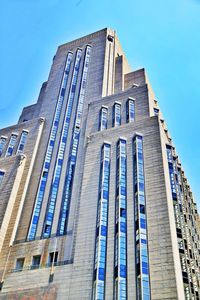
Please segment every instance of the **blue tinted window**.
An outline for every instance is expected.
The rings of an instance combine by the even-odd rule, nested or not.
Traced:
[[[105,282],[106,264],[107,236],[108,214],[109,188],[110,166],[110,150],[111,146],[109,144],[105,143],[102,148],[101,158],[100,171],[99,195],[98,203],[97,224],[96,237],[95,258],[94,275],[95,273],[94,279],[94,283],[93,296],[96,299],[105,299],[104,291],[105,289]],[[96,298],[95,295],[100,295]],[[107,192],[104,191],[105,187]]]
[[[135,100],[131,99],[128,99],[126,106],[127,113],[126,111],[127,117],[127,122],[133,122],[135,119]]]
[[[3,178],[5,174],[5,172],[1,170],[0,171],[0,186],[1,186],[3,179]]]
[[[159,109],[155,108],[154,109],[154,115],[158,115],[159,113]]]
[[[42,172],[35,202],[33,213],[28,235],[28,240],[33,240],[35,237],[36,232],[37,228],[37,224],[39,219],[40,210],[42,205],[48,174],[49,170],[55,142],[56,136],[58,130],[58,126],[62,109],[63,102],[64,100],[63,89],[66,88],[67,83],[72,59],[72,54],[73,53],[69,52],[66,59],[64,72],[63,75],[62,82],[56,106],[56,108],[52,125],[46,153]]]
[[[56,160],[56,163],[53,176],[53,180],[51,186],[51,191],[49,197],[47,209],[45,223],[44,221],[44,226],[43,237],[46,238],[50,236],[53,220],[54,213],[57,197],[59,185],[63,162],[64,155],[69,128],[70,118],[72,110],[76,87],[78,75],[79,68],[80,66],[81,54],[82,50],[78,49],[76,54],[75,65],[72,77],[72,80],[68,97],[67,108],[66,108],[64,120],[65,120],[64,124],[63,124],[59,147]],[[69,120],[67,117],[69,114]]]
[[[148,255],[148,251],[147,244],[148,246],[147,231],[146,208],[145,209],[146,204],[145,193],[145,187],[144,168],[143,143],[143,139],[141,135],[137,135],[134,139],[134,151],[133,155],[134,167],[135,194],[135,225],[136,229],[135,236],[135,240],[137,247],[136,255],[137,267],[137,293],[138,299],[146,299],[150,300],[150,295],[149,274]],[[142,278],[146,279],[145,284]]]
[[[1,158],[6,142],[7,138],[2,136],[0,139],[0,156]]]
[[[14,148],[16,144],[17,138],[17,134],[12,134],[10,139],[8,147],[6,153],[5,157],[11,156],[13,154]]]
[[[127,290],[126,286],[127,276],[127,259],[126,255],[127,247],[126,237],[127,233],[127,222],[126,218],[127,214],[126,210],[127,194],[126,186],[127,182],[127,175],[126,152],[126,140],[120,139],[117,144],[117,158],[116,181],[116,200],[115,223],[115,273],[114,271],[115,277],[115,296],[114,294],[115,299],[119,299],[118,296],[120,296],[120,299],[127,299]]]
[[[113,115],[113,126],[116,127],[121,125],[121,104],[117,103],[114,104]]]
[[[67,222],[68,218],[68,214],[70,205],[73,181],[75,169],[78,150],[79,141],[81,129],[80,124],[81,126],[81,121],[82,117],[84,101],[85,100],[86,86],[88,71],[89,61],[91,53],[91,47],[87,45],[84,61],[84,65],[83,67],[81,83],[79,93],[78,102],[76,110],[76,114],[71,141],[71,145],[70,152],[68,160],[67,169],[63,194],[60,213],[58,227],[57,231],[58,235],[62,235],[66,233]],[[71,108],[69,115],[71,115]],[[68,125],[69,127],[69,121],[67,121]]]
[[[27,138],[28,132],[26,131],[22,131],[22,132],[18,148],[17,153],[18,154],[24,153],[23,152],[24,148]]]
[[[108,109],[106,107],[102,107],[100,113],[100,127],[99,125],[100,131],[107,129],[107,125]]]

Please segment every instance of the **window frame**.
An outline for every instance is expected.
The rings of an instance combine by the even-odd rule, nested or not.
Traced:
[[[4,152],[6,144],[7,144],[8,137],[7,136],[3,136],[3,134],[0,138],[0,143],[2,146],[2,148],[0,154],[0,158],[1,158]],[[2,145],[1,142],[4,140],[5,141]]]
[[[18,137],[18,133],[14,132],[12,132],[10,136],[9,142],[6,150],[5,157],[9,157],[13,155],[15,147],[16,147]],[[12,137],[14,136],[17,138],[14,140],[14,144],[13,145],[13,141],[11,145]],[[9,152],[9,148],[13,148],[12,149],[11,155]]]
[[[36,269],[40,267],[41,261],[41,254],[37,254],[39,255],[34,255],[32,256],[31,269]],[[35,264],[34,261],[36,259],[39,258],[39,264]]]
[[[59,252],[57,251],[52,251],[54,252],[49,252],[48,259],[48,265],[56,264],[58,262],[58,258]],[[55,253],[55,257],[54,255]],[[52,254],[52,258],[51,256]]]
[[[121,117],[122,110],[122,106],[121,102],[115,101],[114,105],[113,106],[113,127],[117,127],[121,125],[122,123],[122,115]],[[118,118],[117,113],[116,107],[118,106],[120,109],[119,117],[120,119],[118,124],[117,122],[117,116]]]
[[[0,186],[1,186],[4,179],[5,173],[5,171],[1,169],[0,170]]]
[[[20,138],[17,149],[17,153],[16,151],[17,154],[22,154],[24,150],[26,144],[28,133],[29,135],[29,131],[24,129],[23,129],[21,133]],[[26,141],[22,143],[23,133],[26,133],[25,140]],[[19,149],[21,145],[23,145],[23,149],[21,150]]]
[[[15,270],[20,271],[22,271],[24,267],[25,259],[25,257],[18,257],[17,259],[16,257],[15,266]],[[21,259],[22,263],[22,266],[20,267],[17,266],[18,262],[20,262]]]
[[[135,99],[131,97],[130,96],[127,100],[126,105],[126,122],[129,123],[134,122],[135,120]],[[130,111],[130,104],[132,101],[134,109],[133,113],[134,115],[133,119],[131,118],[130,117],[131,112]]]
[[[102,105],[100,110],[99,119],[99,131],[102,131],[107,129],[108,127],[108,107],[103,105]],[[103,126],[103,121],[102,123],[103,119],[103,110],[107,111],[106,112],[106,124],[104,128]]]

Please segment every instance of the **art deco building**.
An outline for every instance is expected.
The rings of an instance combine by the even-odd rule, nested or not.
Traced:
[[[104,29],[58,47],[47,82],[43,83],[37,103],[24,108],[17,124],[0,130],[0,278],[1,284],[0,299],[68,299],[72,300],[97,299],[115,300],[135,299],[139,300],[160,299],[200,299],[200,242],[199,219],[196,206],[189,185],[144,69],[131,71],[115,32],[110,29]]]

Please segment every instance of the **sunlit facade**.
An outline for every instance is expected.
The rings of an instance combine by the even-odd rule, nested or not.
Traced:
[[[17,124],[0,130],[0,299],[56,299],[121,300],[134,299],[138,300],[169,299],[200,299],[200,243],[199,216],[191,191],[159,107],[144,69],[132,71],[129,65],[115,32],[111,29],[104,29],[60,46],[55,54],[47,83],[43,83],[37,103],[24,108]]]

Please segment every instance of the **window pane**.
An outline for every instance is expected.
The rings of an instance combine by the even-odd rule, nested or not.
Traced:
[[[24,257],[22,258],[18,258],[16,261],[16,268],[15,266],[16,270],[22,270],[24,265],[25,258]]]

